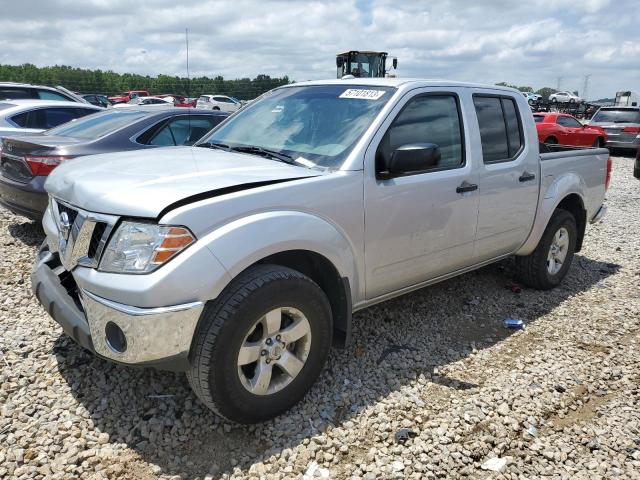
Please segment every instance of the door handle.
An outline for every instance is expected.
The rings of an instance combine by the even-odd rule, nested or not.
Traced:
[[[476,184],[471,184],[466,181],[463,181],[461,185],[456,188],[456,192],[459,193],[464,193],[474,191],[478,189],[478,185]]]
[[[535,174],[531,173],[525,171],[519,178],[519,182],[526,182],[532,180],[533,180],[536,178]]]

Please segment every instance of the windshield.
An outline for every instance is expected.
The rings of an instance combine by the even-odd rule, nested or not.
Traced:
[[[317,166],[331,169],[340,167],[359,138],[393,94],[394,88],[376,86],[367,88],[349,85],[320,85],[282,88],[267,93],[259,101],[253,102],[222,124],[198,143],[220,143],[230,147],[249,146],[272,150],[289,156],[306,166],[311,162]]]
[[[69,122],[49,130],[44,133],[46,135],[55,135],[66,136],[83,139],[93,139],[102,137],[111,133],[147,115],[147,112],[131,111],[127,112],[119,111],[110,111],[108,112],[100,113]]]
[[[640,123],[640,110],[628,109],[600,109],[595,115],[592,120],[592,122],[601,122],[624,123]]]

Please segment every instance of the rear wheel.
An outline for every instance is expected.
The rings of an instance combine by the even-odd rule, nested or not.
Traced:
[[[328,356],[332,335],[332,318],[329,303],[323,291],[309,278],[297,271],[276,265],[261,265],[252,268],[234,280],[220,297],[206,306],[195,338],[187,376],[195,393],[206,406],[223,417],[241,423],[256,423],[273,417],[289,409],[303,397],[318,377]]]
[[[217,106],[215,106],[211,109],[213,110],[217,110],[218,111],[221,109]]]
[[[533,288],[544,290],[556,287],[566,275],[570,267],[574,255],[577,237],[576,222],[572,214],[565,210],[557,209],[552,216],[536,249],[529,256],[516,257],[516,274],[521,282]]]
[[[551,136],[544,140],[546,141],[542,142],[549,145],[554,145],[558,143],[557,139],[555,137]]]

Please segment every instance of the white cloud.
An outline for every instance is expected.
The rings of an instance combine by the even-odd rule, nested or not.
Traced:
[[[334,54],[347,49],[383,49],[399,57],[399,76],[437,77],[493,83],[500,81],[536,87],[555,86],[558,77],[563,77],[562,88],[582,90],[584,75],[591,74],[590,97],[612,96],[616,90],[631,89],[640,90],[640,13],[634,0],[586,0],[569,4],[563,0],[533,0],[526,2],[511,0],[434,0],[427,2],[386,0],[272,1],[240,0],[150,0],[135,3],[122,0],[24,0],[3,5],[0,21],[0,62],[14,64],[30,62],[39,65],[64,64],[154,75],[162,73],[185,75],[184,28],[190,29],[190,59],[192,74],[233,78],[252,77],[258,74],[285,75],[298,80],[334,77]]]

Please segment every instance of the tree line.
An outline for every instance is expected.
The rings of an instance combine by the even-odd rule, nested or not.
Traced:
[[[63,65],[59,66],[38,67],[32,64],[14,65],[0,65],[0,82],[18,82],[54,86],[60,85],[75,92],[114,95],[130,90],[146,90],[153,94],[173,94],[196,97],[202,94],[221,94],[235,97],[242,100],[252,99],[273,88],[291,83],[287,76],[273,78],[268,75],[261,74],[252,79],[246,78],[227,80],[220,76],[209,77],[205,76],[191,78],[166,75],[150,76],[127,73],[122,74],[110,71],[77,68]]]

